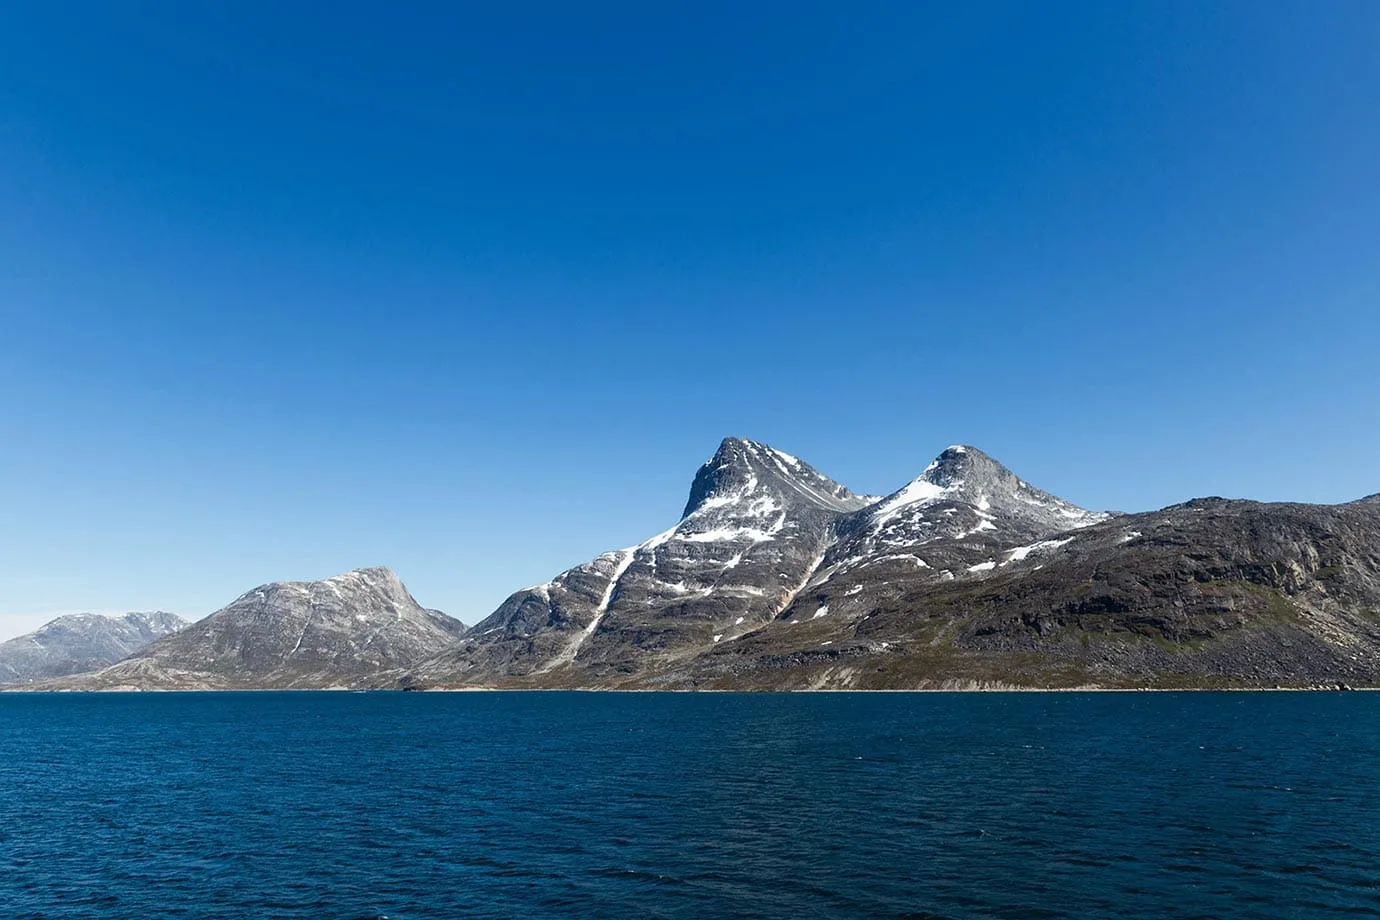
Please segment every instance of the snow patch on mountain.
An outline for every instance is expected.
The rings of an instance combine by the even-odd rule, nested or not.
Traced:
[[[1062,539],[1038,541],[1034,543],[1017,547],[1007,551],[1007,558],[1002,565],[1023,561],[1033,553],[1038,553],[1063,546],[1071,542],[1073,538],[1069,537]]]

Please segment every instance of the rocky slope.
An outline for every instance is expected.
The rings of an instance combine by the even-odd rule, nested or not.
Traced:
[[[101,671],[48,684],[53,689],[198,689],[355,687],[377,682],[377,673],[416,666],[457,642],[464,625],[442,613],[420,607],[391,569],[379,567],[356,570],[317,582],[282,582],[263,585],[245,594],[221,610]]]
[[[845,579],[803,593],[775,622],[732,647],[712,650],[659,680],[666,686],[839,687],[876,688],[985,686],[1122,688],[1380,686],[1380,505],[1373,501],[1324,506],[1201,499],[1155,512],[1119,517],[1079,531],[994,553],[993,558],[948,576],[873,583]]]
[[[0,684],[21,684],[98,670],[118,661],[159,639],[186,627],[185,621],[171,613],[153,612],[109,616],[90,614],[77,614],[58,617],[31,633],[0,643]]]
[[[676,526],[636,546],[604,554],[547,582],[518,592],[469,632],[467,642],[409,674],[409,683],[492,683],[496,678],[523,677],[545,685],[582,685],[645,672],[763,626],[787,606],[810,578],[834,540],[839,521],[873,501],[853,493],[792,456],[751,441],[729,437],[696,474],[682,518]]]
[[[696,477],[684,518],[675,528],[631,549],[610,553],[512,597],[455,648],[399,677],[401,687],[441,686],[774,689],[822,688],[1331,686],[1380,684],[1380,498],[1320,507],[1204,499],[1146,514],[1118,515],[1088,511],[1035,488],[974,447],[946,449],[916,480],[879,501],[857,496],[798,460],[753,442],[729,439]]]

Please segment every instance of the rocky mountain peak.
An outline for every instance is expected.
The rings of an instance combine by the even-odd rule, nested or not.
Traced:
[[[997,480],[1004,474],[1012,476],[1008,470],[984,452],[966,445],[954,445],[947,448],[933,460],[921,475],[924,480],[940,487],[949,488],[961,487],[971,479],[980,483]]]
[[[1103,521],[1109,515],[1084,509],[1030,485],[986,453],[971,446],[957,445],[945,449],[914,481],[855,515],[847,527],[850,536],[831,552],[831,563],[841,565],[856,564],[878,553],[895,552],[895,547],[927,545],[937,540],[977,540],[1041,538]]]
[[[398,575],[392,569],[385,566],[373,566],[352,570],[326,579],[321,583],[339,589],[371,590],[403,601],[412,602],[411,596]]]
[[[796,504],[805,504],[835,512],[849,512],[865,506],[870,499],[855,494],[799,459],[762,443],[729,436],[723,440],[715,453],[696,473],[682,517],[687,518],[699,511],[738,502],[764,498]]]
[[[1088,511],[1031,485],[986,453],[968,445],[955,445],[946,449],[928,465],[920,477],[882,502],[878,509],[891,514],[907,505],[932,503],[937,501],[962,502],[973,506],[984,514],[1001,515],[1029,522],[1051,531],[1065,530],[1088,525],[1106,519],[1106,513]]]
[[[291,605],[295,598],[303,595],[334,598],[361,598],[370,597],[382,600],[398,607],[416,606],[416,602],[396,573],[384,565],[356,569],[316,581],[282,581],[263,584],[242,595],[234,602],[266,602],[279,605]]]
[[[1005,506],[1013,504],[1030,504],[1033,499],[1053,498],[1024,482],[1005,466],[981,450],[967,445],[955,445],[947,448],[932,461],[908,489],[924,484],[939,490],[934,497],[946,500],[967,502],[985,510],[992,506]],[[929,490],[918,488],[912,491],[928,492]]]
[[[336,577],[354,576],[364,579],[377,582],[400,583],[399,576],[389,567],[381,565],[357,568]]]
[[[493,668],[509,674],[546,674],[587,668],[618,670],[646,653],[669,660],[688,650],[742,635],[769,621],[802,588],[831,543],[840,520],[876,500],[857,495],[794,456],[756,441],[729,437],[697,471],[681,520],[671,528],[632,547],[601,555],[542,584],[518,591],[468,633],[463,648],[446,654],[431,673],[465,673]]]

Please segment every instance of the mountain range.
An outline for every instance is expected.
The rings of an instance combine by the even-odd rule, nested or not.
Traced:
[[[26,683],[92,671],[115,663],[153,642],[186,626],[181,618],[164,611],[110,616],[94,614],[74,614],[58,617],[33,632],[0,643],[0,684]]]
[[[392,570],[373,566],[314,582],[278,582],[257,587],[211,615],[97,672],[52,683],[55,688],[126,690],[153,689],[318,689],[359,687],[375,674],[418,665],[452,645],[465,630],[462,623],[440,612],[419,606]]]
[[[632,547],[611,551],[514,594],[473,628],[420,606],[388,568],[365,569],[317,582],[264,584],[216,613],[101,670],[38,684],[55,689],[264,687],[718,689],[1123,688],[1380,685],[1380,496],[1329,506],[1204,498],[1141,515],[1086,510],[1032,486],[975,447],[950,446],[903,488],[881,497],[856,494],[796,457],[746,439],[728,438],[695,475],[684,512],[675,526]]]

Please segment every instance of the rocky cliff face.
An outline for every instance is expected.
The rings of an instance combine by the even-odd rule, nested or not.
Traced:
[[[317,582],[276,582],[255,588],[212,615],[104,670],[67,681],[61,686],[74,689],[152,689],[315,688],[360,686],[378,672],[414,666],[450,647],[463,633],[464,625],[440,612],[420,607],[391,569],[379,567],[356,570]]]
[[[181,618],[164,611],[111,616],[80,614],[58,617],[31,633],[0,643],[0,684],[24,684],[101,669],[186,626]]]

